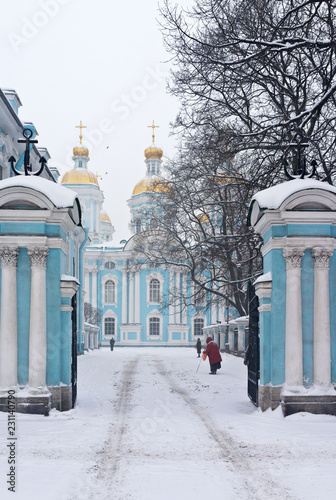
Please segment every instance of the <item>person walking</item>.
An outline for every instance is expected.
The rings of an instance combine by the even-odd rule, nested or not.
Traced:
[[[217,370],[221,368],[221,363],[222,359],[217,344],[213,341],[211,337],[208,337],[206,340],[207,346],[206,350],[202,353],[207,355],[209,359],[210,369],[210,374],[216,374]]]
[[[115,339],[112,337],[110,340],[110,345],[111,351],[113,351],[115,342]]]
[[[198,356],[197,356],[199,359],[201,351],[202,347],[201,341],[200,338],[198,338],[196,343],[196,347]]]

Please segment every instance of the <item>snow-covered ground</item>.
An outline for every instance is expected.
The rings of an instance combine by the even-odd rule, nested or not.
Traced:
[[[7,414],[0,413],[0,498],[22,500],[201,500],[212,498],[230,500],[267,500],[276,499],[299,500],[332,500],[336,491],[336,418],[322,415],[318,416],[302,413],[284,419],[280,409],[263,413],[251,404],[246,394],[246,368],[240,358],[223,354],[222,369],[214,376],[209,375],[208,361],[199,361],[193,348],[117,348],[112,352],[104,349],[86,354],[78,359],[78,401],[75,409],[64,413],[52,411],[50,417],[17,415],[17,446],[16,493],[8,492],[7,475],[9,471],[7,440]]]

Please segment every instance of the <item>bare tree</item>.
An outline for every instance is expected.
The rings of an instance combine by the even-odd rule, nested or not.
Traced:
[[[336,107],[336,80],[335,3],[329,1],[283,0],[196,0],[192,10],[171,5],[170,0],[164,0],[161,25],[165,42],[172,55],[173,67],[169,90],[181,100],[181,109],[173,128],[181,136],[181,148],[177,157],[168,164],[171,191],[162,196],[161,205],[155,216],[162,237],[148,236],[138,247],[153,265],[178,266],[188,272],[194,285],[185,305],[195,304],[203,293],[231,303],[241,315],[247,313],[247,281],[261,273],[260,241],[246,225],[248,207],[253,193],[284,179],[283,164],[285,159],[291,164],[294,175],[302,174],[304,163],[299,161],[303,153],[309,162],[318,160],[318,178],[332,183],[336,173],[334,162],[336,143],[335,135]]]
[[[184,138],[191,139],[197,129],[212,129],[229,140],[233,151],[257,151],[264,170],[272,173],[275,165],[278,171],[286,155],[297,171],[297,151],[304,146],[308,158],[318,160],[320,178],[331,183],[334,175],[336,101],[335,62],[336,43],[335,38],[336,8],[335,2],[310,0],[235,0],[195,0],[195,6],[188,10],[171,5],[170,0],[164,0],[162,11],[162,29],[166,46],[172,54],[173,70],[169,91],[181,99],[181,111],[175,124],[183,133]]]
[[[89,303],[85,302],[84,305],[84,321],[93,325],[99,325],[101,324],[102,316],[102,310],[97,308],[93,306]]]
[[[175,267],[188,274],[192,283],[184,297],[184,306],[210,306],[213,300],[226,305],[227,301],[242,315],[247,314],[247,283],[261,272],[260,240],[246,224],[246,216],[255,182],[243,175],[244,169],[250,176],[253,169],[243,167],[244,154],[237,160],[228,148],[222,152],[217,148],[211,148],[204,139],[192,143],[175,161],[169,163],[170,189],[160,197],[156,197],[156,212],[151,216],[156,217],[156,231],[149,230],[138,236],[139,243],[135,248],[139,261],[154,267]],[[176,297],[170,296],[165,298],[165,305],[173,302]]]

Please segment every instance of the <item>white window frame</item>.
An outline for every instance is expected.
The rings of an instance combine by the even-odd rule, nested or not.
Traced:
[[[150,303],[155,303],[159,304],[161,301],[161,285],[160,281],[156,278],[152,278],[149,283],[149,285]]]
[[[110,273],[108,273],[103,276],[101,280],[102,300],[102,306],[109,305],[117,306],[118,298],[118,277]],[[115,289],[114,298],[114,302],[110,303],[111,302],[106,302],[105,297],[105,285],[107,281],[113,281],[114,283]]]
[[[204,289],[194,284],[193,287],[193,298],[194,306],[197,307],[201,307],[206,305],[207,291]],[[196,299],[199,295],[200,297],[196,302]]]
[[[203,321],[203,328],[207,326],[206,317],[203,313],[200,312],[196,314],[191,318],[192,324],[192,335],[193,337],[197,337],[201,335],[204,335],[203,331],[202,334],[196,333],[195,334],[194,321],[198,319],[202,319]]]
[[[104,334],[106,337],[115,336],[115,318],[108,316],[104,318]],[[113,329],[113,333],[110,334],[106,332],[106,323],[107,321],[111,321],[111,325],[112,323],[114,327]]]
[[[150,337],[153,337],[160,336],[160,325],[161,319],[157,317],[152,317],[150,318],[149,319],[149,333]],[[154,330],[158,332],[154,334],[151,331],[152,329],[156,329]]]
[[[107,304],[115,304],[115,282],[112,280],[106,280],[104,286],[104,303]],[[110,289],[106,287],[110,287],[110,283],[111,284],[111,288]],[[111,300],[109,300],[109,296],[111,295]]]
[[[158,305],[158,304],[162,305],[163,296],[163,292],[164,278],[160,273],[156,272],[152,272],[146,277],[147,293],[147,306],[154,305]],[[150,301],[150,284],[153,279],[157,279],[159,281],[160,285],[160,301],[158,302],[154,302]]]
[[[103,315],[102,319],[102,323],[103,337],[110,338],[113,336],[115,337],[117,336],[117,332],[118,322],[117,315],[110,309]],[[105,319],[108,319],[106,318],[110,318],[114,319],[115,331],[114,335],[107,335],[105,332]]]
[[[135,224],[135,233],[138,234],[141,232],[142,228],[142,221],[140,217],[138,217],[137,219],[136,217]]]
[[[157,309],[153,309],[147,316],[146,320],[147,332],[147,341],[148,339],[157,340],[162,340],[163,324],[163,319],[162,315]],[[150,335],[150,319],[154,319],[152,318],[158,318],[160,321],[159,335]]]

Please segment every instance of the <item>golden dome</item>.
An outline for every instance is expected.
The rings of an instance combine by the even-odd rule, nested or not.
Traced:
[[[89,156],[89,152],[88,148],[83,145],[81,145],[74,148],[73,149],[73,156]]]
[[[108,215],[105,211],[106,210],[101,210],[100,215],[100,222],[106,222],[110,224],[111,224],[111,221]]]
[[[143,179],[137,183],[133,190],[132,196],[144,193],[145,192],[154,192],[164,194],[172,194],[173,191],[169,183],[163,179],[157,176],[148,176]]]
[[[99,187],[98,181],[96,175],[90,171],[86,169],[78,168],[74,168],[66,173],[61,180],[61,184],[93,184]]]
[[[200,214],[197,216],[197,220],[198,219],[200,223],[204,223],[204,224],[209,222],[209,219],[207,215],[205,214]]]
[[[152,145],[145,149],[144,154],[147,160],[148,159],[161,159],[163,155],[163,153],[162,149],[155,146],[154,143]]]

